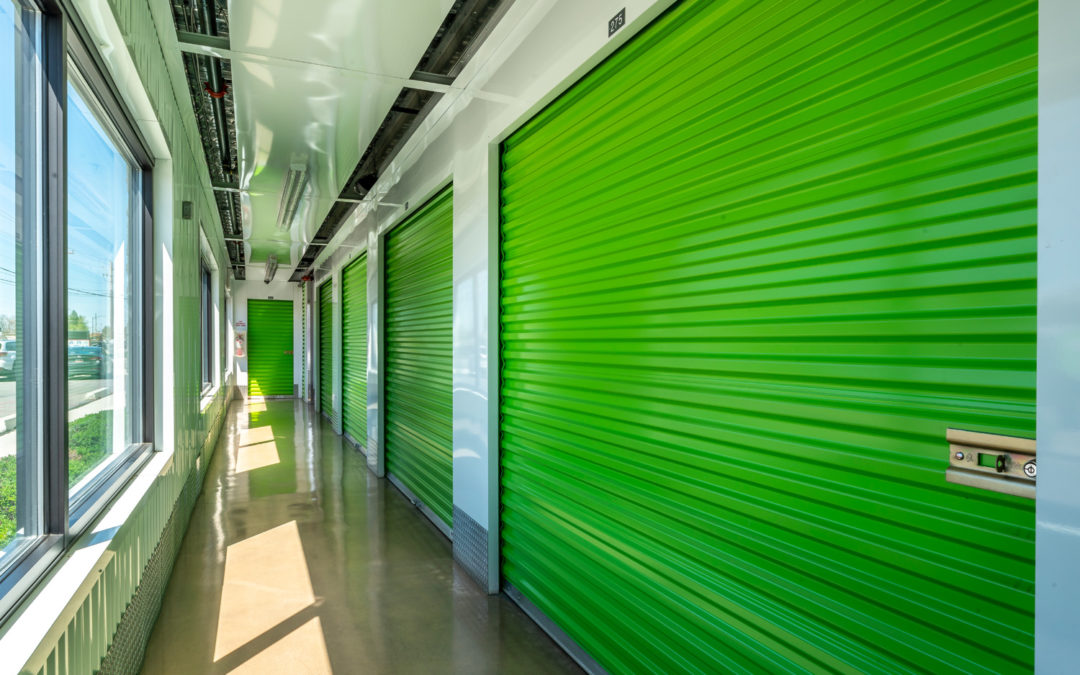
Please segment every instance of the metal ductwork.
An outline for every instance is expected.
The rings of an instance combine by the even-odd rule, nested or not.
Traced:
[[[204,86],[206,93],[210,96],[214,109],[215,127],[223,170],[231,168],[232,155],[230,151],[227,130],[224,97],[226,93],[226,85],[222,75],[221,63],[218,59],[208,56],[203,56],[209,76],[208,82]],[[216,5],[215,0],[198,0],[199,32],[211,37],[218,37]]]
[[[231,64],[228,60],[202,54],[183,53],[183,61],[208,168],[210,173],[231,266],[236,279],[246,279],[244,244],[237,240],[242,234],[241,208],[238,191],[239,185],[235,117],[232,90]],[[227,12],[214,0],[172,0],[173,13],[179,40],[186,41],[197,39],[208,44],[228,45],[229,28]]]

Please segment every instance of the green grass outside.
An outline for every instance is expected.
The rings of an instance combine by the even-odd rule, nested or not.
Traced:
[[[81,417],[69,424],[68,479],[69,487],[74,485],[88,473],[110,452],[112,444],[112,411],[106,410]],[[0,458],[0,550],[16,536],[16,455]]]

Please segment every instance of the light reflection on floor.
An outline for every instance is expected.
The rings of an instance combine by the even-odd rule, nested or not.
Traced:
[[[310,407],[289,399],[232,405],[176,563],[145,657],[142,672],[150,674],[193,673],[553,673],[580,672],[567,656],[504,596],[486,596],[453,561],[450,543],[393,486],[369,472],[364,456],[345,443]]]

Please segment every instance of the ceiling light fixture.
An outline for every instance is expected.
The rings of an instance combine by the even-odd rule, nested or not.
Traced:
[[[278,265],[277,256],[272,254],[268,256],[265,266],[265,274],[264,283],[269,284],[273,279],[276,273]]]
[[[307,168],[304,164],[294,163],[290,167],[285,177],[282,190],[282,195],[279,207],[278,218],[278,228],[283,231],[290,228],[299,206],[301,198],[308,184]]]

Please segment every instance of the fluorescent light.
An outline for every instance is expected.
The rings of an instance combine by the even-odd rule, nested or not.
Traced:
[[[265,276],[264,283],[269,284],[273,279],[277,270],[278,264],[276,255],[268,255],[265,267]]]
[[[299,206],[301,198],[307,186],[308,181],[307,168],[304,164],[295,163],[290,166],[283,184],[281,200],[279,205],[278,226],[280,230],[288,230],[291,226]]]

